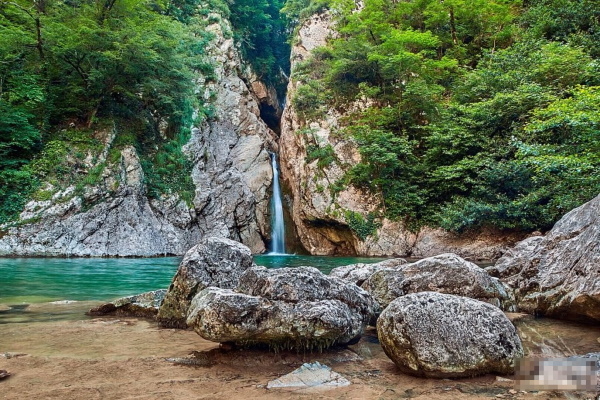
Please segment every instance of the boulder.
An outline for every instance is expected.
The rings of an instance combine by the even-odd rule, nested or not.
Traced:
[[[377,329],[380,342],[385,352],[394,362],[402,372],[417,376],[432,378],[451,378],[470,377],[489,373],[514,374],[515,358],[523,356],[523,348],[515,328],[501,310],[487,303],[468,298],[434,292],[421,292],[407,295],[394,300],[382,313],[377,323]]]
[[[188,251],[180,264],[158,313],[158,320],[161,327],[179,328],[183,329],[187,328],[186,319],[191,301],[195,295],[210,286],[228,289],[235,288],[243,272],[254,265],[250,249],[242,244],[229,239],[217,237],[209,237],[203,239],[199,244]]]
[[[109,303],[103,304],[90,310],[87,315],[95,316],[112,315],[132,317],[155,318],[167,292],[166,288],[160,290],[152,291],[137,295],[125,297],[121,298]]]
[[[334,268],[329,275],[340,278],[360,286],[372,275],[378,270],[386,268],[394,268],[407,263],[406,259],[398,258],[387,260],[381,262],[368,264],[362,263],[348,265]]]
[[[512,304],[510,295],[503,284],[496,278],[490,277],[486,271],[478,266],[452,253],[448,253],[420,260],[414,263],[402,265],[392,269],[388,268],[377,271],[363,284],[363,288],[370,292],[383,309],[398,297],[413,293],[432,291],[467,297],[487,302],[504,309],[510,310]]]
[[[563,319],[595,323],[600,322],[600,195],[591,201],[565,215],[546,235],[529,238],[519,243],[500,258],[494,266],[487,269],[490,274],[499,277],[506,283],[513,288],[518,308],[523,312]]]
[[[285,268],[270,271],[263,267],[255,267],[246,271],[241,277],[238,287],[234,290],[210,287],[198,294],[193,300],[186,323],[205,339],[217,342],[232,342],[238,345],[248,345],[263,344],[275,349],[286,348],[301,350],[323,349],[333,345],[350,343],[362,334],[373,312],[374,302],[369,294],[355,285],[324,275],[313,267]]]

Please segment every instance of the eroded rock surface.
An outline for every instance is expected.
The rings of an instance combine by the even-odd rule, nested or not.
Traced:
[[[165,327],[186,328],[186,319],[191,301],[195,295],[210,286],[228,289],[234,288],[238,285],[239,279],[245,270],[254,266],[253,260],[250,249],[240,243],[228,239],[216,237],[209,237],[204,239],[197,245],[188,251],[180,264],[158,313],[158,320],[160,325]]]
[[[112,315],[134,317],[155,318],[167,292],[166,288],[161,290],[152,291],[132,296],[121,298],[109,303],[103,304],[90,310],[87,314],[93,316]]]
[[[521,311],[549,316],[556,318],[599,323],[600,319],[600,195],[589,202],[565,215],[546,235],[526,239],[507,252],[494,266],[487,269],[489,273],[500,278],[514,289],[518,307]]]
[[[395,268],[408,263],[405,259],[398,258],[383,261],[381,262],[369,264],[361,263],[348,265],[334,268],[329,275],[340,278],[353,283],[359,286],[363,285],[369,278],[372,275],[377,271],[383,269]]]
[[[385,352],[404,373],[431,378],[449,378],[468,377],[490,373],[514,374],[515,358],[523,356],[523,348],[515,328],[501,310],[489,304],[468,298],[434,292],[423,292],[400,297],[392,302],[382,313],[377,323],[377,329],[380,342]]]
[[[496,278],[491,277],[484,269],[454,254],[448,253],[424,259],[413,263],[401,265],[394,268],[384,268],[373,273],[362,286],[371,293],[382,309],[386,307],[397,298],[412,293],[431,291],[467,297],[487,302],[510,311],[512,304],[511,295],[505,286]]]
[[[301,350],[314,350],[351,342],[362,334],[373,312],[374,303],[369,294],[355,285],[347,283],[339,279],[325,276],[316,269],[310,267],[288,268],[269,270],[263,267],[254,267],[243,274],[237,288],[233,290],[210,287],[201,292],[193,299],[187,322],[199,335],[208,340],[219,342],[233,342],[239,345],[263,344],[273,348],[291,348]]]
[[[323,390],[348,386],[352,383],[338,373],[334,371],[328,366],[316,362],[314,363],[305,363],[299,368],[281,377],[271,381],[267,385],[267,389],[286,389],[306,391],[308,390],[313,391]]]

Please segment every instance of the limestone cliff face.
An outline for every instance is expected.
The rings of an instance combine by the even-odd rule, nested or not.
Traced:
[[[214,60],[216,80],[206,85],[206,96],[214,95],[215,117],[193,130],[192,138],[185,150],[192,156],[194,162],[193,177],[197,189],[194,204],[198,217],[199,228],[202,235],[227,237],[244,243],[255,253],[263,252],[265,248],[263,238],[267,237],[270,230],[269,214],[270,188],[273,179],[269,153],[276,150],[276,135],[260,117],[260,104],[277,105],[276,96],[262,83],[255,78],[249,69],[244,69],[233,39],[226,39],[223,30],[228,24],[214,24],[207,28],[216,34],[210,52]]]
[[[90,160],[84,167],[88,171],[103,163],[107,164],[99,183],[84,188],[83,193],[74,186],[60,190],[47,183],[47,190],[55,193],[50,200],[29,202],[20,216],[20,224],[3,232],[0,228],[0,255],[93,256],[133,256],[182,255],[205,235],[225,237],[240,241],[257,253],[265,250],[264,238],[268,237],[269,188],[272,181],[269,152],[276,149],[275,135],[260,118],[260,103],[276,105],[277,101],[272,99],[272,91],[254,78],[250,70],[244,68],[233,39],[228,39],[225,31],[230,30],[228,22],[223,20],[208,27],[215,35],[207,51],[215,67],[216,80],[210,82],[198,81],[199,95],[211,100],[215,111],[214,117],[193,129],[191,139],[184,149],[194,163],[192,177],[196,188],[193,204],[189,206],[176,195],[157,199],[147,198],[143,171],[135,147],[122,148],[119,162],[107,158],[117,132],[115,128],[98,130],[95,134],[105,145],[101,155],[89,154],[86,160]]]
[[[370,194],[351,187],[334,188],[334,183],[344,176],[346,168],[361,160],[356,145],[352,140],[335,136],[342,115],[338,110],[330,109],[324,118],[317,121],[304,121],[295,110],[292,101],[296,92],[303,82],[296,80],[292,71],[287,95],[286,108],[282,116],[280,147],[282,176],[291,193],[288,201],[299,238],[306,249],[313,254],[331,255],[340,254],[380,256],[411,256],[422,257],[451,252],[470,258],[498,258],[502,250],[515,243],[521,236],[498,235],[493,231],[467,237],[460,237],[443,231],[426,228],[417,233],[411,233],[399,223],[388,220],[379,221],[377,232],[361,240],[349,222],[349,213],[366,217],[377,209],[378,199]],[[292,69],[308,57],[315,48],[325,45],[328,38],[334,34],[332,19],[328,13],[313,16],[304,22],[298,31],[291,57]],[[335,161],[326,166],[319,166],[317,160],[309,161],[307,151],[310,146],[331,147],[335,155]]]

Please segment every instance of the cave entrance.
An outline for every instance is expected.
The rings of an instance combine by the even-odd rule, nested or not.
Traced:
[[[281,111],[269,104],[261,103],[260,106],[260,115],[261,119],[265,122],[268,127],[276,133],[279,138],[281,131],[280,123],[281,121]]]

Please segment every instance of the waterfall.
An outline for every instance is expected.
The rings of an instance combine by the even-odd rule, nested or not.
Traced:
[[[281,191],[279,179],[279,170],[277,162],[277,157],[275,153],[271,153],[271,161],[273,173],[273,192],[271,204],[272,225],[271,226],[271,254],[285,254],[285,233],[283,211]]]

